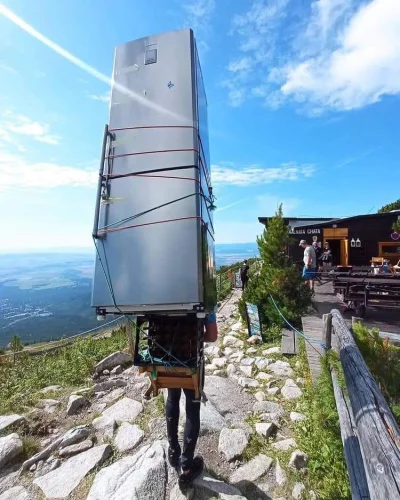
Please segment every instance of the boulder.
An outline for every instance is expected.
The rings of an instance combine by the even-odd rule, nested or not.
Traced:
[[[267,358],[258,358],[256,361],[256,365],[259,370],[262,371],[267,369],[268,365],[270,365],[272,362],[273,361]]]
[[[227,374],[230,378],[231,377],[235,374],[236,370],[236,369],[235,365],[231,363],[232,364],[228,364],[227,369]]]
[[[224,428],[221,432],[219,438],[218,451],[224,455],[229,462],[241,456],[244,450],[248,444],[248,439],[246,433],[241,429],[232,429]]]
[[[273,377],[272,375],[261,372],[257,374],[256,379],[260,380],[261,381],[268,381],[272,379]]]
[[[294,486],[292,493],[292,497],[296,500],[300,500],[301,499],[306,488],[305,487],[303,483],[296,483]]]
[[[241,340],[239,339],[238,338],[234,344],[234,347],[239,348],[243,348],[244,346],[244,342]]]
[[[240,377],[238,382],[239,384],[240,385],[245,388],[256,388],[260,386],[260,383],[256,380],[249,378]]]
[[[136,425],[132,425],[124,421],[118,429],[114,442],[118,450],[122,453],[133,450],[135,448],[141,443],[144,437],[144,432]]]
[[[33,500],[33,498],[23,486],[15,486],[0,494],[0,500]]]
[[[36,403],[36,407],[45,411],[46,413],[51,414],[55,413],[55,412],[61,403],[60,401],[52,399],[41,399]]]
[[[296,422],[298,422],[306,420],[307,418],[305,415],[297,412],[292,412],[291,411],[290,416],[291,421]]]
[[[229,357],[229,361],[232,362],[240,363],[243,358],[245,357],[243,352],[236,352]]]
[[[287,400],[292,400],[297,399],[302,395],[302,391],[301,390],[292,379],[287,379],[284,385],[281,390],[281,393],[283,397]]]
[[[267,394],[271,396],[275,396],[279,394],[280,390],[278,387],[274,387],[272,388],[268,388],[267,390]]]
[[[62,448],[78,443],[88,438],[90,434],[90,427],[86,425],[82,425],[73,428],[68,431],[62,436],[59,447]]]
[[[282,377],[291,377],[295,374],[294,373],[289,363],[282,361],[279,360],[272,363],[267,367],[268,371],[272,372],[276,375]]]
[[[280,354],[281,352],[281,348],[279,347],[271,347],[273,348],[269,348],[263,351],[263,355],[266,356],[273,354]]]
[[[111,377],[112,376],[121,374],[123,371],[123,369],[121,365],[117,365],[117,366],[113,368],[110,372]]]
[[[256,423],[255,427],[257,434],[261,435],[265,437],[270,437],[277,429],[276,425],[273,423]]]
[[[105,370],[111,370],[119,365],[126,365],[132,362],[132,359],[130,355],[124,352],[120,351],[121,352],[116,352],[108,356],[98,363],[95,367],[95,373],[101,373]]]
[[[206,474],[203,474],[193,482],[193,500],[207,500],[211,498],[223,499],[224,500],[246,500],[246,497],[243,497],[240,491],[235,487],[220,480],[214,478]],[[172,500],[171,496],[169,500]]]
[[[238,352],[233,348],[229,347],[228,347],[224,349],[223,354],[228,357]]]
[[[292,438],[287,438],[289,439],[285,439],[272,444],[272,448],[273,448],[279,451],[287,451],[291,448],[296,447],[296,441]]]
[[[31,469],[35,467],[36,467],[35,473],[34,477],[37,478],[43,476],[56,469],[61,465],[61,461],[60,459],[53,456],[52,456],[48,458],[46,462],[40,461],[39,461],[37,465],[31,467]]]
[[[247,483],[252,483],[256,481],[268,472],[272,465],[273,461],[270,457],[260,454],[246,464],[236,470],[229,478],[229,482],[242,490],[242,486],[246,486]]]
[[[114,418],[110,417],[101,416],[93,420],[92,424],[95,431],[98,436],[102,440],[113,437],[115,429],[118,426]]]
[[[114,419],[118,423],[134,421],[140,414],[143,410],[143,405],[137,401],[125,397],[113,405],[103,412],[103,417],[108,417]]]
[[[223,357],[219,358],[214,358],[212,364],[217,368],[221,368],[225,367],[227,363],[227,359]]]
[[[239,368],[240,371],[245,377],[250,378],[251,378],[253,370],[252,366],[246,366],[240,365]]]
[[[14,415],[0,416],[0,432],[6,431],[10,429],[19,427],[27,425],[27,421],[25,417],[17,414],[12,414]]]
[[[241,361],[241,365],[246,366],[250,366],[250,367],[255,363],[256,359],[251,357],[246,357],[248,358],[243,358]]]
[[[253,335],[248,338],[247,339],[247,343],[253,345],[257,345],[257,344],[261,345],[263,341],[262,342],[262,337],[258,335]]]
[[[251,347],[246,350],[246,354],[249,355],[257,353],[259,351],[256,348],[252,347]]]
[[[287,477],[286,473],[282,468],[280,465],[279,460],[277,460],[276,468],[275,473],[276,481],[279,486],[283,486],[285,485],[287,481]]]
[[[226,335],[223,340],[223,343],[224,347],[233,347],[237,341],[236,337],[235,337],[231,335]]]
[[[253,411],[257,413],[261,413],[261,412],[270,414],[275,415],[275,418],[279,418],[284,415],[285,412],[282,406],[277,403],[276,403],[269,401],[258,401],[254,404],[253,409]]]
[[[264,401],[266,397],[264,392],[263,391],[259,391],[255,393],[254,396],[255,397],[257,401]]]
[[[118,388],[113,390],[109,393],[105,395],[100,398],[101,403],[105,403],[107,405],[112,404],[119,400],[121,397],[125,395],[125,389],[123,388]]]
[[[112,447],[107,444],[94,447],[87,451],[73,457],[69,459],[58,468],[34,480],[33,483],[41,489],[47,499],[51,499],[55,498],[60,499],[66,499],[75,489],[86,475],[91,472],[94,468],[102,463],[109,457],[112,452]],[[107,496],[102,498],[108,498]]]
[[[0,470],[5,466],[12,462],[15,457],[22,453],[23,449],[23,444],[18,434],[13,433],[4,437],[0,437]]]
[[[218,346],[212,345],[210,346],[205,348],[204,350],[204,354],[208,357],[216,357],[220,356],[220,350]]]
[[[92,440],[88,439],[86,440],[81,442],[73,445],[67,446],[60,450],[59,455],[61,458],[69,457],[88,450],[93,447],[93,443]]]
[[[46,394],[50,392],[57,392],[63,389],[62,388],[62,387],[58,385],[52,385],[44,388],[39,391],[42,394]]]
[[[88,495],[87,500],[119,500],[123,499],[128,500],[157,499],[165,498],[165,490],[167,482],[167,468],[165,462],[165,456],[167,444],[156,440],[152,445],[145,446],[135,454],[122,459],[105,468],[98,472]]]
[[[88,400],[82,396],[72,394],[69,398],[67,406],[67,415],[72,416],[70,415],[75,415],[79,413],[81,409],[82,409],[89,404]]]
[[[119,378],[113,378],[106,381],[98,383],[93,386],[94,393],[105,392],[118,387],[126,387],[127,385],[127,381]]]
[[[307,455],[299,450],[295,450],[292,454],[289,462],[289,466],[294,469],[299,470],[303,469],[305,468],[307,464],[309,459],[308,455]]]
[[[242,329],[243,327],[242,323],[239,321],[237,322],[236,323],[232,325],[231,330],[236,331],[238,331]]]

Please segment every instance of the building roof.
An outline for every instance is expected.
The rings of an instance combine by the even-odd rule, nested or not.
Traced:
[[[361,219],[375,218],[377,217],[382,218],[390,216],[393,217],[397,212],[400,216],[400,209],[395,211],[381,213],[367,214],[340,218],[334,219],[327,219],[323,220],[322,218],[320,222],[309,224],[300,224],[295,227],[299,228],[302,227],[319,226],[323,226],[327,221],[331,224],[335,224],[335,223],[347,221],[351,223],[352,222]]]

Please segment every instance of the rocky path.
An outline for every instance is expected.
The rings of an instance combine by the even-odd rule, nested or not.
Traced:
[[[255,499],[316,498],[313,492],[306,492],[301,478],[306,471],[308,457],[298,449],[291,433],[291,426],[305,418],[299,411],[297,400],[302,396],[302,380],[296,377],[295,361],[282,360],[279,347],[262,344],[259,338],[249,338],[238,316],[237,307],[240,292],[235,290],[227,300],[221,303],[218,318],[220,336],[217,342],[206,346],[206,373],[205,394],[208,401],[201,407],[201,433],[197,449],[205,459],[207,471],[188,491],[181,492],[177,484],[178,473],[169,466],[166,459],[167,447],[163,395],[146,402],[142,397],[148,386],[148,380],[138,374],[134,367],[124,369],[130,360],[126,353],[115,353],[98,364],[92,385],[67,394],[58,386],[46,387],[37,408],[27,415],[11,415],[0,418],[0,500],[35,500],[52,499],[95,500],[207,499],[216,498],[228,500]],[[22,458],[32,436],[39,441],[39,451],[23,462]],[[184,426],[184,395],[181,400],[181,434]]]

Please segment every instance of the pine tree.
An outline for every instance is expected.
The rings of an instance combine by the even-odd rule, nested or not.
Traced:
[[[268,226],[257,240],[262,264],[260,271],[250,280],[241,300],[240,309],[244,314],[244,301],[249,302],[257,305],[262,323],[266,328],[276,325],[284,326],[284,321],[272,302],[271,297],[273,297],[281,312],[289,322],[298,324],[302,315],[306,312],[311,302],[311,291],[305,285],[299,270],[287,255],[287,249],[290,242],[289,228],[284,221],[281,205],[275,215],[269,221]]]
[[[14,335],[11,342],[10,342],[8,346],[9,348],[13,353],[13,361],[15,365],[16,359],[16,357],[17,353],[22,351],[24,347],[22,343],[21,342],[20,338],[18,335]]]

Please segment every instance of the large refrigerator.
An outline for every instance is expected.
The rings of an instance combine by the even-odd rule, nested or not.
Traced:
[[[213,311],[216,304],[215,266],[213,213],[214,201],[211,184],[207,114],[207,102],[193,30],[184,29],[146,37],[117,46],[115,53],[109,119],[104,135],[95,210],[93,237],[96,249],[96,256],[92,296],[92,305],[100,315],[116,313],[139,315],[149,313],[182,314]]]

